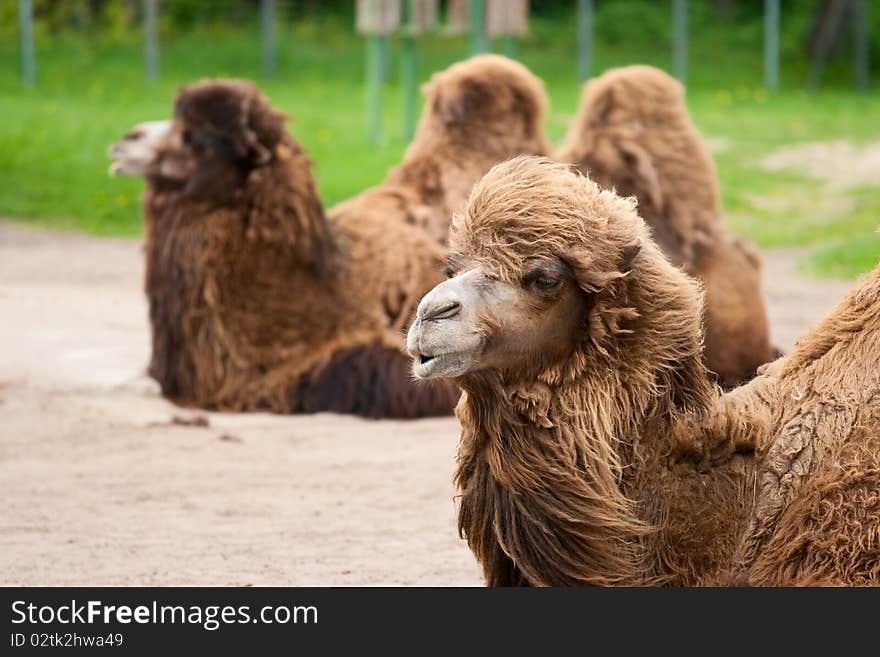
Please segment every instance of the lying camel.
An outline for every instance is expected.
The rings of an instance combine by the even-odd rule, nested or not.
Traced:
[[[708,150],[685,108],[683,85],[655,67],[639,65],[610,70],[585,84],[578,113],[555,156],[559,161],[572,163],[603,187],[638,199],[638,212],[647,223],[655,240],[670,260],[701,281],[706,288],[705,333],[707,366],[728,389],[753,377],[758,367],[781,354],[770,345],[768,323],[761,287],[761,260],[754,247],[743,239],[729,235],[720,220],[722,212],[716,168]]]
[[[414,417],[451,413],[458,394],[455,384],[424,386],[412,381],[398,328],[410,317],[415,300],[438,281],[444,250],[421,229],[368,214],[344,230],[326,218],[304,153],[285,128],[285,116],[273,109],[252,83],[242,81],[206,81],[182,88],[174,104],[174,118],[163,126],[153,124],[148,134],[133,133],[110,149],[123,173],[144,173],[147,183],[144,199],[146,282],[152,332],[152,351],[149,374],[159,382],[164,395],[183,405],[234,411],[264,410],[287,413],[331,411],[374,417]]]
[[[794,352],[775,362],[748,385],[722,395],[701,358],[701,287],[663,256],[630,199],[620,198],[563,165],[539,158],[517,158],[494,167],[475,187],[463,214],[454,219],[447,280],[424,297],[407,338],[415,375],[421,379],[453,378],[464,390],[456,411],[462,426],[455,481],[460,493],[459,528],[480,563],[489,585],[880,584],[880,273],[879,266],[799,342]]]

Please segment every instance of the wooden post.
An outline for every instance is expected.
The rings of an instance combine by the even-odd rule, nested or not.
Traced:
[[[764,33],[764,86],[773,90],[778,89],[779,79],[779,31],[780,9],[779,0],[765,0]]]
[[[854,48],[854,81],[856,89],[863,91],[867,90],[869,83],[869,33],[868,12],[869,3],[864,0],[854,0],[853,13]]]
[[[388,34],[394,31],[400,24],[400,0],[356,0],[356,27],[358,32],[366,35],[366,96],[367,134],[369,142],[375,144],[381,140],[381,94],[383,81],[387,75],[388,59]]]
[[[577,69],[579,81],[584,81],[589,78],[592,72],[592,62],[594,27],[594,9],[593,0],[578,0],[577,11]]]
[[[31,0],[19,0],[18,4],[19,14],[20,56],[21,75],[22,83],[25,87],[33,87],[35,83],[35,57],[33,27],[33,9]]]
[[[676,78],[684,84],[686,80],[687,70],[687,0],[672,0],[673,20],[673,54],[672,63],[673,73]]]
[[[488,52],[488,41],[485,29],[485,0],[470,0],[469,7],[469,14],[471,41],[471,56]]]
[[[401,77],[403,97],[403,126],[404,138],[408,143],[414,135],[416,120],[417,88],[418,68],[415,15],[413,0],[404,0],[402,11],[402,21],[404,29],[402,41]]]
[[[487,44],[491,44],[493,38],[501,38],[504,55],[510,58],[515,58],[517,54],[517,37],[526,34],[528,30],[528,24],[529,4],[528,0],[485,0],[483,27]]]
[[[159,57],[158,34],[158,0],[143,0],[144,18],[144,37],[145,75],[148,82],[155,82],[158,76]]]
[[[274,77],[277,67],[276,0],[261,0],[261,26],[262,48],[262,69],[264,77]]]

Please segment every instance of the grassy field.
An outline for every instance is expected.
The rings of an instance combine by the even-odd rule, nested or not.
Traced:
[[[0,39],[0,215],[42,224],[106,235],[138,235],[141,229],[139,201],[143,182],[107,177],[106,147],[136,122],[167,117],[176,87],[204,76],[252,77],[278,106],[290,113],[292,132],[311,154],[322,195],[328,206],[380,181],[406,148],[400,122],[402,101],[393,58],[384,98],[383,141],[374,147],[364,137],[363,42],[351,35],[349,25],[307,22],[281,27],[279,73],[273,80],[261,80],[257,26],[212,26],[198,32],[163,36],[160,81],[154,85],[144,83],[139,36],[108,38],[85,35],[38,38],[38,84],[35,90],[23,90],[17,76],[17,56],[14,39]],[[755,240],[761,247],[806,246],[805,270],[825,276],[852,277],[880,261],[880,238],[873,232],[880,222],[880,185],[840,189],[795,171],[766,172],[759,165],[762,158],[779,147],[798,143],[835,140],[866,144],[880,140],[880,105],[875,94],[857,94],[847,89],[848,72],[833,68],[826,71],[826,86],[814,95],[802,91],[803,65],[797,58],[784,59],[782,90],[770,94],[761,87],[760,24],[724,29],[707,20],[703,29],[692,31],[688,103],[699,129],[714,143],[729,227]],[[546,128],[553,139],[561,138],[576,108],[579,93],[574,64],[573,23],[533,21],[533,34],[519,44],[519,57],[545,80],[553,109]],[[597,15],[596,70],[639,61],[668,68],[668,26],[658,18],[628,15],[625,2]],[[466,39],[431,35],[420,44],[422,78],[467,55]],[[628,40],[625,26],[640,19],[641,38]]]

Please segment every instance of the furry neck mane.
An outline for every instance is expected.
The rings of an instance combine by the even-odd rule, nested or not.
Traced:
[[[633,585],[661,575],[645,575],[657,560],[648,547],[664,510],[649,515],[639,502],[644,470],[664,468],[670,459],[689,458],[701,460],[710,446],[689,438],[678,439],[680,418],[707,415],[718,396],[700,357],[699,294],[693,286],[642,286],[641,281],[662,281],[671,268],[664,260],[659,267],[643,262],[641,274],[611,284],[628,288],[613,295],[627,299],[631,308],[610,308],[599,294],[590,319],[590,335],[566,361],[525,382],[501,371],[477,373],[459,381],[464,391],[456,411],[463,428],[455,478],[461,496],[458,528],[483,566],[487,585]],[[607,327],[608,335],[597,334],[597,326]]]

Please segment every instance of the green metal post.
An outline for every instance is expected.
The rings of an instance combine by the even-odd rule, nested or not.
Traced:
[[[488,41],[485,28],[485,0],[470,0],[469,5],[470,32],[471,34],[471,55],[477,55],[488,51]]]
[[[19,0],[18,4],[19,14],[19,20],[21,71],[22,84],[27,87],[33,87],[35,82],[35,58],[33,28],[33,9],[31,0]]]
[[[148,82],[155,82],[158,76],[159,57],[158,34],[158,0],[144,0],[143,8],[144,10],[144,39],[145,75]]]
[[[504,36],[503,41],[503,51],[506,56],[512,59],[516,59],[517,55],[517,40],[515,35],[509,34]]]
[[[577,69],[579,80],[583,81],[589,78],[592,72],[593,39],[594,31],[594,11],[593,0],[578,0],[577,11]]]
[[[854,77],[855,87],[861,91],[867,90],[869,83],[869,36],[868,9],[869,3],[864,0],[855,0],[853,10],[854,48]]]
[[[264,77],[273,77],[277,69],[277,45],[276,22],[276,0],[261,0],[261,27],[262,49],[262,68]]]
[[[376,144],[380,141],[381,133],[381,89],[382,83],[381,60],[382,36],[377,34],[369,34],[366,39],[367,43],[366,71],[367,81],[366,89],[367,103],[367,120],[368,138],[371,143]]]
[[[380,35],[380,47],[379,51],[380,69],[380,78],[383,83],[390,81],[390,66],[391,58],[390,41],[387,35]]]
[[[412,0],[404,0],[402,20],[403,28],[401,70],[401,75],[403,98],[404,137],[407,142],[411,140],[414,134],[416,122],[416,117],[418,70],[418,59],[416,35],[414,30]]]
[[[764,85],[769,89],[777,90],[779,82],[779,33],[780,5],[779,0],[765,0],[764,41]]]
[[[687,69],[687,0],[672,0],[673,22],[673,73],[677,79],[683,83],[686,81]]]

